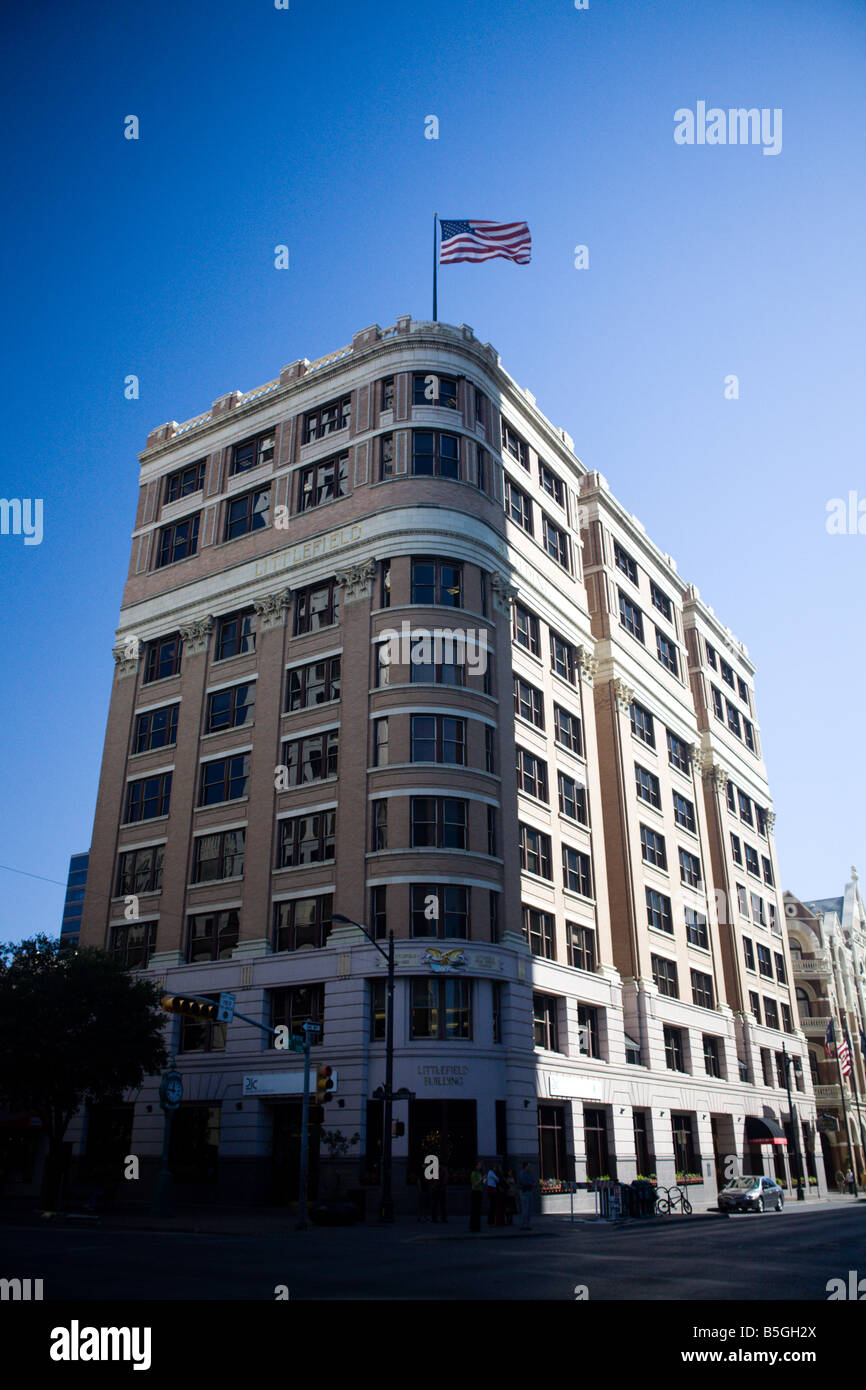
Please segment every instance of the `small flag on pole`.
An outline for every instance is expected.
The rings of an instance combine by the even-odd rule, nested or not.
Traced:
[[[831,1018],[828,1023],[824,1041],[824,1047],[825,1055],[829,1058],[834,1056],[835,1033],[833,1019]]]
[[[443,265],[458,262],[478,262],[502,256],[519,264],[530,263],[531,247],[530,231],[526,222],[515,222],[505,223],[472,219],[464,220],[452,220],[440,219],[441,238],[439,263]]]

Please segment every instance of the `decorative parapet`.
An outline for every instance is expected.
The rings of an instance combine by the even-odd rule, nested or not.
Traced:
[[[490,583],[494,609],[509,616],[511,603],[517,599],[518,591],[516,587],[511,584],[495,571],[491,576]]]
[[[624,712],[628,711],[634,699],[634,690],[630,687],[620,678],[615,678],[613,682],[613,688],[617,704],[620,710]]]
[[[266,595],[261,599],[254,601],[254,607],[263,631],[267,631],[282,626],[285,620],[285,616],[290,604],[292,591],[289,586]]]
[[[584,645],[578,645],[577,650],[577,660],[581,675],[586,682],[591,685],[598,670],[599,663],[592,650]]]
[[[206,651],[211,630],[213,626],[213,616],[207,616],[179,628],[185,655],[193,655],[200,654]]]
[[[373,558],[365,562],[360,562],[352,565],[345,570],[339,572],[335,575],[336,583],[345,586],[345,597],[347,604],[370,596],[370,586],[376,572],[376,563]]]

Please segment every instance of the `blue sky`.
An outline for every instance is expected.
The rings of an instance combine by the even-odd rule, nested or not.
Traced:
[[[864,665],[861,623],[866,536],[826,533],[827,500],[866,492],[862,437],[864,285],[863,259],[866,10],[855,0],[728,0],[724,7],[683,0],[595,0],[582,12],[570,0],[335,3],[203,0],[135,7],[86,3],[18,8],[7,20],[6,79],[0,91],[7,201],[0,272],[6,320],[3,372],[6,423],[0,496],[45,499],[42,545],[0,535],[5,637],[1,696],[3,865],[65,882],[69,855],[89,844],[113,667],[111,655],[137,495],[137,455],[154,425],[204,411],[219,394],[262,384],[293,359],[330,352],[368,323],[430,317],[431,215],[528,220],[534,237],[532,265],[449,266],[440,273],[439,318],[470,325],[594,467],[748,648],[757,666],[758,712],[774,801],[782,883],[805,898],[840,893],[851,861],[866,869],[858,761]],[[766,157],[759,147],[676,145],[674,110],[707,106],[782,108],[782,153]],[[2,871],[0,940],[59,929],[63,887]],[[289,245],[291,269],[274,269],[273,247]],[[126,115],[140,117],[140,140],[122,138]],[[573,268],[574,245],[589,246],[589,270]],[[139,376],[140,399],[124,399],[124,377]],[[739,400],[724,399],[724,377],[739,376]],[[439,140],[423,138],[427,115],[439,116]]]

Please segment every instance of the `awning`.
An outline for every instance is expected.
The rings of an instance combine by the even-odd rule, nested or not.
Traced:
[[[747,1142],[755,1145],[773,1144],[787,1147],[787,1142],[784,1132],[774,1119],[767,1117],[747,1116],[745,1133]]]

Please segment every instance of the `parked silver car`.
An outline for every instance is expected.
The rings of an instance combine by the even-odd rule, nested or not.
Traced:
[[[718,1203],[720,1211],[751,1211],[760,1213],[766,1210],[782,1211],[784,1203],[784,1193],[779,1184],[772,1179],[760,1176],[744,1176],[730,1180],[719,1194]]]

